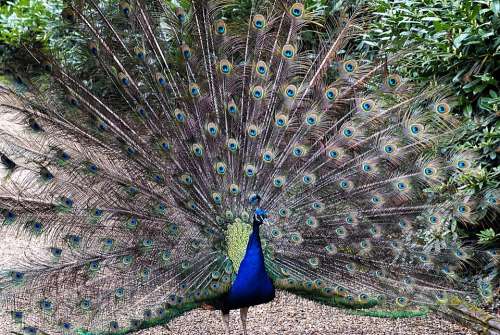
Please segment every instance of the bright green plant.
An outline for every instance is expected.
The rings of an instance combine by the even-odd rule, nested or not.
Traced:
[[[499,115],[499,90],[500,52],[500,15],[500,0],[409,0],[405,1],[377,0],[367,3],[376,17],[364,38],[362,46],[369,49],[390,53],[408,50],[402,57],[399,69],[405,76],[424,81],[435,80],[447,83],[452,87],[459,104],[456,110],[464,115],[469,132],[461,137],[465,146],[477,151],[483,159],[482,163],[492,166],[498,165],[496,148],[500,145],[500,135],[499,126],[496,120]]]
[[[59,19],[59,15],[63,6],[62,0],[16,0],[14,1],[8,1],[6,5],[0,6],[0,43],[17,46],[24,41],[29,39],[42,42],[48,41],[51,37],[52,27],[58,23]]]
[[[483,230],[479,233],[477,235],[479,239],[479,243],[482,244],[491,244],[495,242],[496,240],[500,238],[500,234],[495,233],[495,232],[492,228],[488,228],[488,229]]]
[[[500,143],[500,95],[499,91],[500,65],[500,0],[407,0],[403,1],[387,0],[376,0],[365,2],[375,18],[371,23],[358,48],[372,58],[385,54],[401,53],[401,57],[396,70],[413,81],[422,83],[437,82],[448,86],[455,102],[454,112],[460,119],[462,127],[451,143],[442,143],[443,150],[451,151],[469,149],[477,154],[476,168],[452,181],[451,185],[460,189],[465,196],[472,196],[500,187],[499,165]],[[459,227],[458,231],[462,237],[477,238],[478,229],[487,228],[491,223],[486,220],[476,227]]]

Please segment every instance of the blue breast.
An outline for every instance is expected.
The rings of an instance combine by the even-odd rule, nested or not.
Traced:
[[[259,228],[258,224],[254,224],[253,231],[249,239],[245,255],[242,261],[236,278],[224,302],[224,309],[227,310],[247,307],[269,302],[275,298],[275,290],[272,282],[265,269],[264,259],[259,234]]]

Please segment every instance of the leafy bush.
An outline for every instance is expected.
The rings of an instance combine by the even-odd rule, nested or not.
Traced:
[[[477,153],[478,160],[477,168],[455,181],[465,195],[472,195],[500,187],[500,170],[499,166],[500,144],[500,95],[499,91],[500,65],[500,0],[374,0],[366,3],[375,17],[363,38],[359,49],[372,54],[406,51],[399,64],[398,70],[402,75],[423,83],[437,81],[450,87],[457,101],[457,105],[454,111],[462,120],[462,126],[453,143],[445,149],[450,150],[470,149]],[[481,227],[461,227],[460,233],[474,239],[478,239],[477,232]],[[485,221],[483,227],[488,230],[489,223]]]
[[[63,5],[62,0],[16,0],[14,1],[9,1],[6,5],[0,6],[0,42],[12,46],[17,46],[24,41],[31,39],[42,42],[50,40],[52,27],[58,23],[61,10]]]

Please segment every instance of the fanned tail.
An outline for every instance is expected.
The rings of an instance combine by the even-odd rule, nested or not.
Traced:
[[[167,321],[186,310],[221,297],[228,291],[240,263],[253,207],[249,199],[258,194],[272,217],[261,231],[268,270],[276,286],[328,302],[351,307],[384,306],[397,309],[420,304],[468,322],[482,329],[498,330],[498,321],[477,307],[493,298],[493,277],[473,282],[461,279],[459,275],[479,262],[498,263],[498,254],[484,251],[443,233],[451,224],[476,222],[485,209],[498,210],[498,191],[492,190],[480,196],[462,198],[447,180],[471,171],[474,156],[467,152],[448,153],[437,150],[436,143],[452,139],[458,124],[451,113],[454,103],[444,86],[417,89],[389,70],[399,55],[378,61],[357,59],[349,54],[352,39],[363,32],[365,17],[361,11],[347,12],[334,19],[292,1],[252,1],[251,16],[242,24],[223,19],[235,2],[193,0],[190,10],[169,7],[164,1],[121,1],[113,5],[87,0],[83,5],[70,4],[63,10],[67,32],[76,32],[80,64],[56,54],[29,49],[32,62],[11,69],[17,81],[14,88],[1,87],[1,108],[10,113],[12,128],[1,130],[0,161],[6,173],[0,184],[0,219],[4,229],[30,241],[27,250],[19,245],[18,263],[0,273],[1,302],[26,334],[68,334],[83,330],[98,334],[122,334]],[[317,40],[317,48],[301,36],[308,29]]]

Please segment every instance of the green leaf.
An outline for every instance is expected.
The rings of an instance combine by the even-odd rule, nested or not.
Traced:
[[[441,18],[437,17],[425,17],[420,20],[422,21],[431,21],[429,22],[437,21],[441,21]]]
[[[454,39],[453,43],[456,48],[459,48],[464,40],[468,37],[469,37],[469,34],[467,33],[462,33]]]
[[[500,11],[500,0],[493,0],[491,4],[491,6],[493,13],[497,16],[499,15]]]

